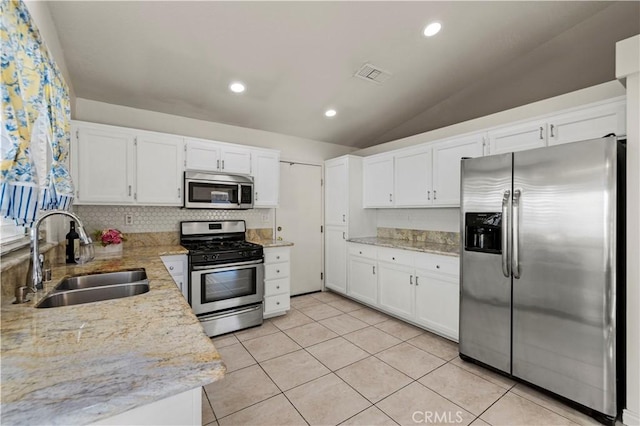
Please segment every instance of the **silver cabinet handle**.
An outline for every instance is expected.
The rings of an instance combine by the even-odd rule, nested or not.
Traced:
[[[419,285],[418,280],[419,277],[417,275],[415,278],[415,285],[417,286]]]
[[[389,194],[389,201],[392,202],[392,194]]]
[[[280,258],[280,256],[277,256],[276,259],[279,260]]]
[[[344,213],[342,216],[342,221],[345,222],[346,222],[346,216]]]
[[[434,191],[434,200],[438,199],[437,198],[437,191],[434,189],[433,193]]]
[[[342,233],[343,239],[347,239],[346,238],[345,232]]]
[[[428,195],[427,199],[430,200],[431,200],[430,196],[430,192],[432,191],[427,191],[427,197]]]
[[[280,288],[279,284],[277,287],[276,285],[276,289],[280,289]]]
[[[550,135],[553,139],[554,135],[554,127],[555,127],[552,123],[550,126]]]
[[[258,201],[258,193],[256,190],[255,195],[255,201]]]
[[[174,268],[175,267],[171,266],[170,265],[169,270],[174,270]]]
[[[375,269],[377,267],[373,266],[373,275],[375,275],[376,274]]]
[[[132,187],[130,184],[128,187],[128,196],[131,196],[132,191]]]
[[[514,191],[513,198],[513,214],[512,233],[513,231],[512,240],[512,273],[514,278],[519,279],[521,275],[520,271],[519,258],[519,212],[520,206],[521,190],[518,189]]]
[[[223,171],[225,167],[224,163],[224,160],[222,160],[222,169]]]
[[[501,231],[502,259],[502,272],[505,277],[510,277],[509,260],[508,255],[509,251],[508,246],[508,234],[510,225],[509,210],[509,203],[511,196],[510,190],[506,190],[503,192],[502,207],[502,227]]]
[[[216,168],[219,169],[220,169],[220,160],[217,160],[217,164]]]
[[[539,131],[539,136],[540,140],[541,140],[545,139],[543,137],[543,128],[544,127],[540,126]]]
[[[440,269],[440,265],[436,265],[436,269]]]
[[[413,285],[413,275],[410,275],[410,285]]]
[[[181,189],[179,188],[177,189],[178,195],[178,199],[182,198],[181,197]]]
[[[280,270],[276,270],[276,271],[279,275],[280,271]]]
[[[276,305],[280,305],[280,302],[278,301],[277,300]]]

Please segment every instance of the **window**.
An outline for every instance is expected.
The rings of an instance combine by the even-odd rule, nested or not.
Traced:
[[[15,225],[15,221],[1,217],[0,228],[0,252],[4,253],[25,246],[29,244],[28,231],[29,228]]]

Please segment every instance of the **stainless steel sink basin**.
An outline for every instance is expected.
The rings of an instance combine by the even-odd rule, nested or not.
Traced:
[[[146,271],[143,268],[111,272],[79,275],[65,278],[55,287],[53,291],[37,304],[35,308],[48,308],[75,305],[128,297],[149,292],[149,286]]]
[[[148,282],[131,283],[108,285],[84,289],[62,291],[58,292],[54,291],[37,304],[35,308],[48,308],[75,305],[114,299],[123,298],[145,293],[149,291],[149,286]]]
[[[63,279],[55,288],[55,290],[70,290],[91,288],[117,284],[132,283],[142,281],[147,279],[146,271],[141,268],[140,269],[136,269],[102,273],[90,274],[74,276]]]

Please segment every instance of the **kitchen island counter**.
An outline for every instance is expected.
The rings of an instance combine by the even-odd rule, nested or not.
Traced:
[[[359,238],[351,238],[347,240],[348,242],[400,249],[441,255],[458,257],[460,254],[460,246],[455,244],[445,244],[430,242],[412,241],[392,238],[370,237],[361,237]]]
[[[2,424],[85,424],[95,422],[205,385],[224,377],[225,367],[220,356],[162,263],[160,255],[185,254],[186,250],[179,245],[125,249],[121,258],[92,261],[84,265],[62,265],[53,268],[53,277],[30,303],[19,305],[10,304],[14,299],[3,298],[1,308],[2,369],[1,373],[2,399]],[[144,267],[149,279],[150,292],[131,297],[65,307],[38,309],[34,307],[63,277],[78,274],[111,271]]]

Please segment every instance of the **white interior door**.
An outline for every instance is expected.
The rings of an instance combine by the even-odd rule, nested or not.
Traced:
[[[291,281],[291,295],[295,295],[322,290],[322,282],[321,277],[323,261],[322,257],[323,247],[321,228],[322,224],[322,190],[321,183],[322,171],[320,166],[288,162],[280,162],[280,199],[279,206],[276,210],[276,238],[293,242],[291,249],[290,277]]]

